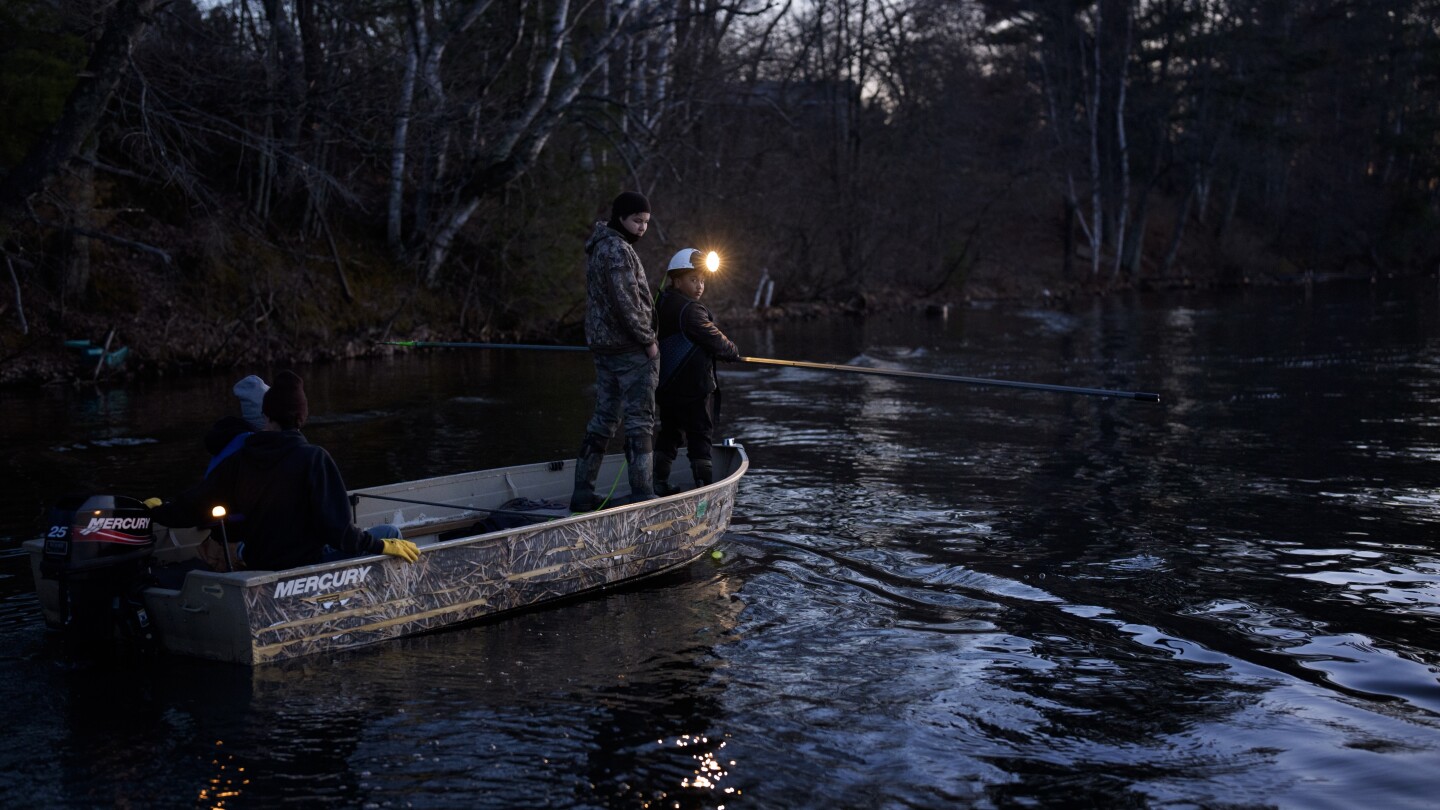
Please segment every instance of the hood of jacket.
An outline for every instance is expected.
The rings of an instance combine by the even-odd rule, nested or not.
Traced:
[[[272,469],[298,447],[308,446],[308,442],[298,429],[279,431],[264,431],[255,433],[247,439],[241,452],[246,461],[261,469]]]
[[[584,247],[586,255],[592,255],[603,242],[611,239],[626,243],[623,236],[611,228],[604,222],[597,221],[593,232],[586,242]]]

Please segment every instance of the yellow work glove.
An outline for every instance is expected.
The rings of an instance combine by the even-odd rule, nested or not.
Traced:
[[[153,509],[161,506],[163,502],[162,499],[155,497],[144,499],[143,504],[148,508]]]
[[[382,553],[389,556],[397,557],[408,563],[415,563],[419,558],[418,546],[413,542],[397,538],[382,539],[383,547]]]

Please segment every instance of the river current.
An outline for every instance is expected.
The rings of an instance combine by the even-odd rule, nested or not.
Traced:
[[[0,807],[400,807],[439,808],[1434,807],[1440,738],[1440,290],[1434,282],[1101,299],[1049,308],[973,307],[938,318],[892,316],[729,329],[745,355],[1158,393],[1161,404],[755,365],[725,366],[720,435],[745,443],[752,462],[719,556],[639,586],[456,630],[253,670],[190,660],[101,660],[67,649],[43,627],[21,543],[52,499],[79,486],[145,497],[180,490],[204,470],[203,431],[234,404],[228,386],[245,373],[108,387],[61,387],[0,393],[5,487],[0,536]],[[331,450],[351,487],[572,456],[588,413],[593,373],[584,354],[448,351],[304,368],[312,416],[306,436]]]

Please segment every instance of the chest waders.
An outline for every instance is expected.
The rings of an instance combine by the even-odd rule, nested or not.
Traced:
[[[572,512],[584,512],[607,506],[637,502],[654,498],[652,474],[653,440],[655,408],[654,392],[658,374],[658,358],[649,356],[646,352],[626,352],[616,355],[596,355],[597,376],[595,408],[577,456],[571,508]],[[625,470],[628,474],[631,492],[625,501],[611,501],[608,494],[602,502],[596,503],[595,483],[604,461],[606,448],[615,429],[622,421],[625,425]]]
[[[677,319],[677,332],[659,340],[660,366],[659,379],[657,387],[657,400],[661,388],[667,385],[677,372],[691,357],[699,347],[684,334],[684,316],[692,302],[684,304]],[[668,482],[675,456],[664,453],[655,453],[654,458],[653,483],[655,492],[662,495],[670,494],[672,490]]]

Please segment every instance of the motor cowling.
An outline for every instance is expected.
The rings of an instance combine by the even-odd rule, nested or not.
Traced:
[[[51,509],[48,534],[45,539],[43,573],[54,578],[80,579],[88,577],[103,577],[115,573],[109,569],[129,567],[148,559],[154,547],[154,537],[149,509],[137,499],[112,495],[94,495],[81,499],[63,500]]]
[[[136,631],[148,636],[148,624],[139,595],[146,579],[155,540],[150,510],[139,500],[124,496],[99,494],[66,497],[51,507],[40,570],[41,577],[57,581],[60,593],[60,614],[64,629],[97,635],[132,634]]]

